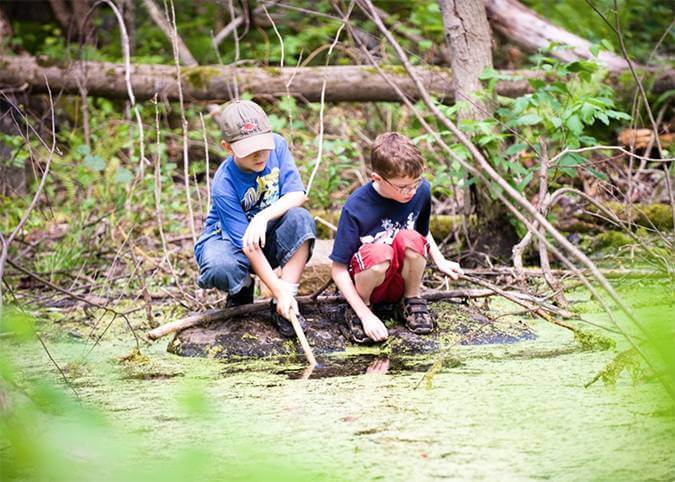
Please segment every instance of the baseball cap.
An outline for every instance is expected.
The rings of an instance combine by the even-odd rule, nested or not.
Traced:
[[[230,144],[235,156],[239,158],[247,156],[254,152],[262,150],[274,150],[274,139],[268,117],[259,105],[254,102],[246,100],[233,100],[224,105],[220,117],[222,136],[225,141]]]

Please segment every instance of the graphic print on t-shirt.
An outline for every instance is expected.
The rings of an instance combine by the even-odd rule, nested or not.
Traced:
[[[257,186],[248,189],[241,200],[241,205],[249,221],[259,212],[272,204],[279,199],[279,181],[280,171],[278,167],[274,167],[268,174],[257,178]]]
[[[396,235],[400,230],[405,229],[413,230],[415,226],[415,221],[417,217],[414,212],[410,212],[404,224],[397,222],[392,222],[391,219],[387,218],[382,219],[381,224],[383,230],[378,232],[373,235],[369,235],[360,237],[361,244],[370,243],[381,243],[391,245]]]

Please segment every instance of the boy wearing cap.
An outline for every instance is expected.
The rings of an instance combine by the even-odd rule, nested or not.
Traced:
[[[407,137],[395,132],[383,133],[375,139],[371,149],[372,181],[359,188],[347,199],[341,213],[332,253],[332,277],[349,305],[345,318],[349,338],[358,343],[385,340],[388,336],[387,328],[373,311],[372,306],[382,303],[398,303],[398,316],[413,333],[426,334],[432,331],[433,325],[425,299],[420,296],[420,289],[426,263],[428,253],[440,270],[455,280],[462,272],[459,264],[446,260],[438,248],[429,230],[431,203],[430,184],[420,176],[424,169],[424,160],[418,149]]]
[[[251,101],[237,100],[225,104],[219,118],[222,135],[222,146],[231,154],[218,168],[212,183],[212,203],[202,234],[195,247],[195,256],[200,270],[198,285],[203,288],[217,288],[228,293],[227,307],[253,303],[253,285],[250,273],[254,272],[275,296],[272,305],[273,318],[282,336],[294,336],[294,330],[288,320],[293,312],[301,319],[295,297],[302,271],[311,254],[316,232],[314,221],[308,211],[300,207],[306,199],[303,185],[285,139],[272,131],[267,116],[257,104]],[[278,278],[273,269],[280,266],[282,272]]]

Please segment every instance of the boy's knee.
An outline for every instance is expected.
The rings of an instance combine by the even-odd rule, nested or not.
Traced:
[[[405,249],[404,255],[407,260],[413,261],[426,260],[425,256],[421,253],[417,251],[417,250],[410,247],[409,247]]]
[[[315,222],[308,210],[300,207],[295,207],[290,209],[289,209],[284,217],[284,221],[292,224],[296,230],[303,231],[310,231],[314,234],[316,231]]]
[[[384,262],[376,264],[370,267],[367,271],[369,271],[375,274],[381,275],[385,275],[390,266],[390,261],[384,261]]]
[[[243,280],[247,273],[239,264],[235,258],[221,258],[219,259],[207,257],[200,267],[200,274],[198,282],[199,286],[203,288],[217,288],[223,291],[227,291],[234,286]]]

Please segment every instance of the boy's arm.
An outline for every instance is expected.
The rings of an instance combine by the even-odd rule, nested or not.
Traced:
[[[261,247],[265,247],[265,236],[267,229],[267,223],[282,216],[289,210],[294,207],[298,207],[303,205],[306,199],[306,194],[302,191],[288,193],[284,195],[275,202],[255,215],[251,220],[243,236],[242,241],[244,248],[250,246],[257,245]]]
[[[271,291],[277,301],[277,311],[289,321],[291,312],[299,313],[297,302],[293,296],[285,289],[280,280],[272,269],[261,248],[257,245],[253,245],[248,247],[245,246],[243,250],[249,261],[253,270],[260,279]]]
[[[331,270],[332,277],[336,285],[346,300],[353,309],[361,321],[366,335],[377,342],[388,339],[388,333],[387,329],[382,322],[370,309],[363,301],[358,293],[354,284],[351,279],[346,265],[337,262],[333,262]]]
[[[430,256],[440,271],[451,277],[453,280],[457,280],[463,273],[463,271],[458,263],[447,260],[440,251],[430,231],[429,231],[426,238],[428,243]]]

